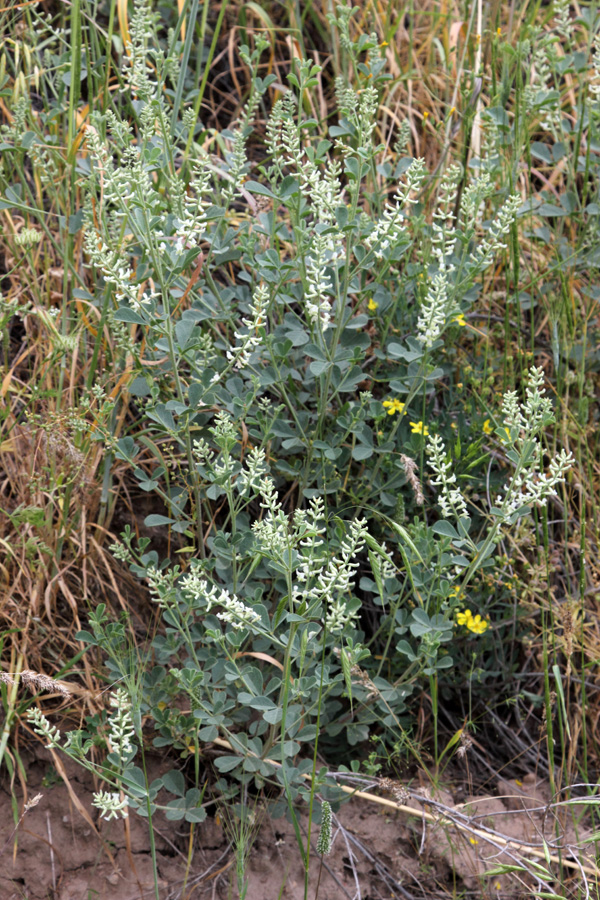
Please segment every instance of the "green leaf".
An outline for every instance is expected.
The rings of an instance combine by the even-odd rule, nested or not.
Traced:
[[[183,774],[177,770],[171,770],[164,774],[161,779],[163,787],[170,792],[180,797],[183,797],[185,790],[185,780]]]
[[[440,520],[432,525],[432,532],[443,536],[449,537],[455,540],[460,540],[460,536],[451,523],[446,520]]]
[[[144,524],[148,527],[155,527],[163,525],[169,525],[174,523],[176,521],[174,519],[158,514],[152,514],[147,516],[144,520]]]
[[[145,319],[138,313],[133,310],[126,307],[120,307],[114,314],[115,320],[122,322],[134,324],[144,325],[144,326],[148,324],[147,320]]]
[[[75,640],[84,642],[94,646],[98,645],[95,637],[88,631],[83,630],[76,633]]]
[[[255,181],[246,181],[243,185],[243,189],[251,193],[269,197],[271,198],[278,199],[276,195],[266,186],[259,183]]]
[[[568,211],[561,207],[554,204],[546,203],[542,203],[535,211],[536,215],[544,217],[563,217],[568,215]]]
[[[215,766],[217,770],[223,773],[231,772],[243,763],[242,757],[228,756],[224,756],[222,757],[218,757],[215,761]]]
[[[361,444],[357,444],[352,451],[352,456],[355,460],[360,461],[370,458],[373,454],[373,448]]]
[[[185,814],[185,821],[192,823],[201,823],[205,821],[207,814],[206,810],[202,807],[192,809],[188,809]]]
[[[310,364],[310,370],[313,375],[318,376],[322,375],[330,369],[333,363],[325,360],[316,360]]]

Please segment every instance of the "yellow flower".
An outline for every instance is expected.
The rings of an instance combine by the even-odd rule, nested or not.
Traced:
[[[455,113],[456,109],[456,107],[454,106],[450,109],[449,114],[450,115],[451,115]]]
[[[475,838],[471,837],[470,839],[470,843],[473,845],[476,845],[480,842]]]
[[[402,413],[406,405],[397,399],[389,400],[383,402],[383,406],[387,409],[389,415],[394,415],[395,412]]]
[[[161,711],[162,711],[167,708],[167,703],[163,701],[160,701],[157,705],[158,709]]]
[[[464,600],[466,595],[464,591],[457,586],[456,586],[451,589],[449,593],[449,597],[455,597],[460,600]]]
[[[429,116],[429,112],[427,111],[426,110],[423,114],[423,120],[426,120]]]
[[[373,312],[377,309],[379,304],[371,298],[370,298],[367,305],[369,311]]]
[[[471,609],[467,609],[463,612],[458,612],[456,615],[456,620],[458,625],[468,625],[472,617]]]
[[[496,32],[498,37],[500,37],[502,33],[501,29],[502,28],[498,27]]]
[[[462,313],[452,319],[452,321],[462,327],[466,326],[467,324],[464,317],[464,313],[463,315]]]
[[[387,47],[389,45],[387,41],[383,41],[379,46],[380,48]]]
[[[482,429],[484,434],[488,435],[493,433],[493,429],[490,422],[490,419],[486,419],[483,424]]]
[[[429,435],[429,431],[422,421],[417,422],[410,422],[411,430],[412,434],[420,434],[424,436]]]
[[[485,632],[488,627],[488,623],[478,614],[475,616],[470,618],[470,620],[466,623],[466,627],[472,632],[476,634],[481,634]]]

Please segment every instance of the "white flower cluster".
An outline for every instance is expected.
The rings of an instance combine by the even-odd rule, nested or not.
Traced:
[[[261,480],[260,485],[261,507],[267,512],[261,520],[256,520],[252,525],[253,532],[264,553],[272,557],[278,557],[290,548],[289,522],[278,499],[274,483],[271,478],[266,477]]]
[[[36,706],[27,710],[26,714],[28,719],[33,725],[34,731],[46,739],[47,741],[46,747],[49,749],[60,747],[61,743],[61,735],[58,728],[52,725]]]
[[[377,89],[371,85],[362,90],[359,97],[358,116],[358,120],[360,135],[360,146],[366,150],[371,148],[371,138],[377,124],[377,116],[379,104]]]
[[[531,84],[527,86],[525,93],[525,106],[530,109],[536,105],[538,91],[548,91],[552,89],[552,71],[557,61],[556,53],[552,44],[552,38],[545,33],[534,53]],[[558,96],[552,101],[544,103],[544,115],[542,121],[542,127],[556,135],[561,123],[561,111],[560,100]]]
[[[324,523],[325,515],[325,506],[322,498],[316,497],[311,500],[308,511],[296,510],[294,517],[294,529],[297,534],[302,535],[299,544],[303,552],[300,556],[300,562],[295,573],[296,582],[292,589],[292,602],[297,605],[303,602],[307,602],[307,594],[316,578],[322,571],[326,561],[322,548],[324,544],[323,536],[327,531]]]
[[[150,178],[150,173],[143,163],[137,146],[126,140],[117,117],[107,118],[107,123],[111,129],[111,134],[119,142],[124,141],[120,165],[115,165],[112,155],[100,135],[101,118],[94,118],[95,125],[88,125],[86,129],[86,143],[93,165],[91,178],[99,183],[103,205],[113,204],[122,211],[127,208],[128,204],[137,196],[144,206],[159,200]],[[142,116],[147,129],[151,129],[147,114]]]
[[[194,598],[206,604],[206,612],[210,613],[214,607],[221,607],[221,611],[216,614],[218,618],[232,625],[235,630],[250,626],[261,618],[256,612],[228,592],[226,589],[211,585],[196,571],[192,571],[180,579],[179,584],[182,590]]]
[[[294,94],[290,90],[283,98],[281,107],[279,111],[281,116],[279,134],[282,146],[288,159],[284,162],[294,161],[299,167],[302,163],[303,151],[300,145],[300,138],[299,129],[294,119],[297,102]],[[275,153],[279,155],[280,151],[279,146],[275,146]]]
[[[239,345],[230,348],[227,352],[227,358],[234,368],[241,369],[249,364],[252,354],[261,344],[262,340],[260,329],[265,327],[269,296],[269,291],[267,286],[262,283],[253,292],[253,304],[251,309],[250,318],[242,318],[242,325],[247,329],[246,333],[235,332],[234,336]]]
[[[214,456],[214,452],[208,443],[208,442],[203,439],[198,439],[193,441],[193,450],[192,448],[193,456],[200,465],[210,464]]]
[[[465,186],[461,199],[460,216],[463,227],[465,231],[472,231],[475,227],[480,215],[479,211],[482,202],[492,194],[494,189],[489,172],[484,172]]]
[[[129,33],[130,39],[126,45],[127,56],[124,61],[122,74],[133,96],[148,102],[156,96],[156,82],[149,77],[147,43],[154,38],[153,17],[147,0],[134,0],[134,9],[129,26]]]
[[[455,473],[451,472],[451,464],[446,458],[445,446],[439,435],[429,435],[426,453],[429,457],[429,464],[435,474],[432,484],[440,488],[438,496],[438,502],[443,516],[447,518],[452,517],[457,519],[469,517],[465,500],[460,490],[456,485],[457,478]]]
[[[150,302],[151,297],[145,293],[142,298],[138,299],[139,287],[133,282],[134,274],[126,259],[111,251],[94,230],[86,229],[84,241],[86,252],[92,264],[101,271],[105,282],[115,288],[115,299],[120,303],[126,300],[133,310],[139,311],[142,306]]]
[[[306,271],[307,290],[306,295],[306,309],[310,323],[314,326],[320,325],[324,332],[329,326],[331,319],[331,304],[325,295],[333,293],[333,285],[326,273],[326,257],[330,237],[316,233],[311,243],[311,255],[307,258]]]
[[[337,107],[339,111],[344,117],[348,118],[357,112],[359,98],[355,91],[348,83],[344,76],[338,75],[335,80],[335,91]]]
[[[308,159],[299,169],[301,180],[300,184],[302,192],[310,199],[313,208],[315,220],[332,224],[335,220],[335,209],[342,203],[341,192],[341,184],[339,177],[341,170],[341,164],[336,161],[330,162],[323,178],[319,169]]]
[[[235,630],[240,629],[244,627],[248,627],[259,620],[260,616],[241,601],[234,597],[229,596],[228,591],[222,591],[219,603],[223,607],[222,611],[217,613],[218,618],[232,625]]]
[[[125,689],[121,688],[112,693],[108,703],[116,710],[109,718],[109,740],[112,751],[122,759],[130,755],[136,749],[132,741],[135,736],[135,731],[133,725],[131,699]]]
[[[555,0],[553,7],[554,11],[554,17],[553,26],[555,31],[564,41],[568,41],[572,38],[573,30],[573,24],[570,15],[570,8],[571,0]]]
[[[452,208],[453,204],[456,199],[456,193],[462,170],[460,166],[456,164],[449,167],[441,181],[439,201],[433,214],[432,229],[432,252],[437,261],[440,271],[446,270],[450,272],[454,270],[454,265],[447,263],[447,258],[453,253],[456,240],[456,230],[454,224],[455,217]]]
[[[556,487],[564,481],[566,473],[573,463],[573,455],[563,450],[550,461],[548,473],[541,472],[542,448],[537,436],[547,424],[553,421],[552,405],[543,388],[544,374],[541,368],[531,367],[524,402],[521,406],[514,391],[504,394],[502,408],[508,441],[523,460],[511,482],[503,487],[503,495],[497,495],[496,504],[506,519],[524,506],[545,506],[549,497],[557,495]]]
[[[162,571],[153,566],[149,566],[146,570],[146,577],[153,602],[155,602],[164,610],[170,609],[176,603],[175,590],[175,583],[178,573],[178,569]]]
[[[472,270],[482,271],[492,263],[497,252],[505,247],[506,243],[505,239],[515,219],[518,210],[522,204],[522,197],[516,193],[510,196],[501,208],[486,237],[477,248],[470,266]]]
[[[175,248],[179,254],[186,248],[194,247],[201,239],[205,231],[206,221],[206,209],[210,204],[206,197],[210,184],[210,172],[206,164],[206,159],[202,157],[192,163],[192,175],[189,186],[189,191],[184,195],[182,212],[178,219],[178,224],[175,234]]]
[[[550,461],[548,473],[543,473],[538,470],[539,456],[534,463],[515,475],[510,485],[504,485],[504,495],[498,495],[496,501],[502,512],[505,519],[524,506],[533,506],[544,507],[547,503],[548,498],[557,494],[556,487],[564,482],[566,473],[571,467],[573,463],[573,455],[562,449],[559,454]]]
[[[342,596],[350,591],[359,563],[354,559],[364,546],[366,533],[366,520],[362,519],[353,521],[350,525],[349,534],[342,542],[339,556],[332,557],[318,574],[314,586],[305,592],[307,600],[312,601],[326,602],[328,607],[325,619],[327,629],[332,633],[340,632],[357,617],[358,613],[349,610],[347,600]]]
[[[242,469],[237,478],[236,483],[236,488],[242,496],[246,494],[251,490],[258,490],[261,481],[267,473],[266,456],[264,450],[257,448],[252,448],[249,453],[246,462],[246,467]]]
[[[448,279],[445,271],[440,271],[430,281],[426,297],[422,305],[417,324],[417,338],[425,347],[430,348],[440,336],[445,326],[449,314],[458,312],[450,302],[448,296]]]
[[[113,818],[128,818],[127,805],[127,799],[121,797],[118,792],[101,791],[93,794],[92,805],[99,809],[104,820],[109,821]]]
[[[253,120],[260,101],[260,95],[255,92],[250,98],[248,102],[241,112],[238,126],[234,134],[232,150],[226,156],[226,161],[228,166],[227,179],[229,183],[223,194],[223,202],[226,207],[243,185],[245,177],[244,173],[247,165],[246,144],[248,129]]]
[[[590,93],[594,96],[597,101],[600,96],[600,32],[596,34],[593,44],[594,50],[591,64],[593,72],[589,87]]]
[[[42,233],[34,228],[29,227],[25,227],[15,234],[14,240],[16,246],[23,247],[32,247],[39,243],[43,237]]]
[[[403,211],[406,205],[417,202],[413,194],[418,192],[426,173],[424,158],[414,159],[406,173],[404,186],[397,190],[394,204],[386,204],[382,217],[371,233],[365,238],[365,242],[373,251],[376,258],[381,259],[386,249],[399,246],[406,238],[406,229],[404,225],[405,215]]]

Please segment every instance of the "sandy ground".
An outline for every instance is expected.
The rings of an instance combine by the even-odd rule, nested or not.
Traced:
[[[0,900],[147,900],[155,896],[147,821],[132,812],[127,820],[104,822],[91,805],[92,792],[97,789],[89,775],[66,759],[61,758],[72,789],[58,777],[48,751],[42,750],[27,765],[28,798],[42,792],[40,803],[26,814],[15,839],[9,784],[1,787],[0,847],[4,846],[0,863]],[[487,870],[508,859],[489,843],[440,824],[435,825],[352,798],[338,813],[332,852],[321,864],[318,855],[312,856],[308,897],[314,898],[319,883],[318,900],[440,897],[455,895],[476,898],[517,898],[524,895],[509,875],[485,876]],[[234,857],[223,824],[212,816],[196,827],[185,894],[182,894],[189,846],[189,825],[160,818],[156,822],[157,860],[161,900],[182,897],[237,898]],[[473,825],[495,828],[514,841],[539,841],[543,830],[551,841],[556,821],[546,813],[549,791],[530,774],[521,781],[498,782],[496,796],[465,797],[460,803],[446,790],[437,795],[439,801],[477,817]],[[303,872],[292,827],[283,819],[262,818],[247,865],[248,888],[245,900],[301,900],[304,896]],[[156,762],[152,778],[161,773],[160,763]],[[567,839],[576,840],[571,825]]]

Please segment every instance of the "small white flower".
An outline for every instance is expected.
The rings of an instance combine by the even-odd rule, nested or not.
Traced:
[[[429,457],[429,464],[435,474],[432,483],[440,488],[438,496],[438,503],[444,517],[468,518],[467,506],[460,490],[456,485],[456,474],[451,472],[451,463],[446,460],[445,446],[439,435],[429,435],[426,451]]]
[[[103,820],[109,821],[114,818],[128,818],[127,805],[127,798],[121,798],[119,793],[113,792],[101,791],[93,794],[93,799],[92,804],[101,811]]]

